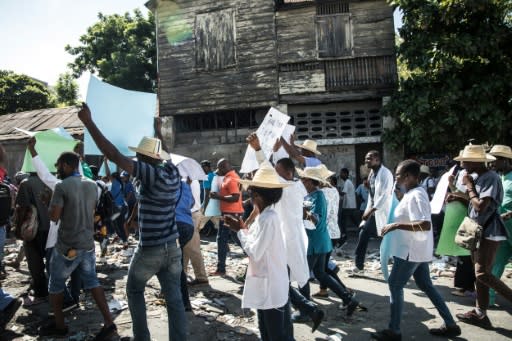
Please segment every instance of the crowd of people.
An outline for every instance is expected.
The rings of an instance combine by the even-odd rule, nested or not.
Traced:
[[[30,293],[23,301],[0,289],[0,328],[5,328],[22,304],[29,306],[49,301],[51,320],[39,328],[39,335],[62,337],[69,333],[64,314],[78,307],[81,290],[90,290],[104,323],[94,340],[108,340],[118,333],[96,273],[95,241],[99,243],[101,257],[107,255],[110,243],[118,243],[126,250],[130,237],[139,240],[129,265],[126,291],[132,323],[133,340],[151,340],[147,319],[144,292],[148,281],[156,274],[166,303],[169,340],[187,340],[186,311],[192,311],[188,290],[190,285],[207,285],[211,276],[225,276],[230,239],[239,244],[248,259],[248,267],[241,279],[244,283],[242,308],[256,309],[261,340],[294,340],[293,323],[310,323],[314,332],[325,318],[325,312],[311,297],[329,297],[329,290],[339,298],[348,317],[366,308],[357,299],[357,292],[344,284],[331,253],[341,253],[347,242],[349,229],[358,231],[354,263],[348,274],[352,276],[365,276],[365,259],[370,238],[385,236],[392,265],[388,279],[390,307],[389,326],[371,335],[376,340],[402,340],[401,323],[404,306],[404,288],[411,276],[436,308],[444,322],[439,328],[429,329],[435,336],[454,337],[462,334],[445,301],[431,281],[429,265],[435,255],[457,257],[454,295],[475,297],[476,308],[456,316],[459,321],[486,328],[493,327],[486,313],[497,293],[512,302],[512,291],[499,279],[512,254],[512,152],[509,146],[496,145],[487,153],[482,145],[466,145],[447,175],[446,201],[440,214],[432,214],[431,201],[443,182],[432,177],[430,168],[411,159],[402,161],[392,171],[384,166],[380,153],[374,149],[367,152],[360,183],[356,188],[347,167],[333,173],[322,163],[316,142],[309,139],[301,143],[279,139],[273,149],[285,148],[290,157],[274,160],[263,152],[257,134],[247,136],[247,143],[255,152],[260,168],[241,178],[227,158],[219,159],[214,170],[209,159],[200,162],[206,177],[201,181],[183,176],[172,162],[160,132],[160,121],[155,121],[156,137],[143,137],[137,147],[129,147],[137,154],[135,159],[123,155],[102,133],[93,120],[89,108],[85,104],[78,115],[105,158],[104,175],[100,178],[98,168],[85,162],[82,143],[74,151],[64,152],[56,161],[57,174],[52,174],[38,155],[36,139],[30,138],[27,146],[36,172],[28,174],[18,173],[10,183],[4,171],[0,172],[4,197],[0,225],[0,251],[5,244],[6,228],[10,222],[17,237],[25,241],[16,265],[26,256],[31,279]],[[466,214],[485,228],[479,248],[471,253],[453,242],[457,229]],[[215,271],[207,274],[201,249],[200,231],[210,221],[217,229],[217,265]],[[310,280],[317,280],[321,287],[315,294],[310,292]],[[0,255],[0,275],[6,276],[2,251]],[[107,160],[117,165],[117,171],[110,171]],[[190,262],[194,276],[186,273]]]

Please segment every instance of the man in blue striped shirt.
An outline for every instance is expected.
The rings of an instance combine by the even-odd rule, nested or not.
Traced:
[[[91,118],[90,111],[85,102],[78,115],[98,147],[105,156],[141,182],[138,220],[140,237],[138,246],[131,261],[128,273],[127,288],[128,303],[132,319],[134,340],[151,341],[146,316],[146,305],[144,297],[144,292],[147,281],[154,275],[158,277],[166,302],[168,317],[169,339],[183,341],[187,339],[186,328],[187,324],[180,289],[180,275],[182,270],[181,259],[181,252],[178,240],[178,232],[175,219],[175,211],[179,193],[180,177],[177,167],[170,162],[164,162],[171,158],[162,148],[162,141],[155,138],[145,137],[141,140],[138,147],[128,147],[136,152],[137,162],[122,155],[112,143],[105,138]]]

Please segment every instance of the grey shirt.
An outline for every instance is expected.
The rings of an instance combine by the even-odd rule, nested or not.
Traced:
[[[49,229],[50,222],[49,215],[48,206],[52,193],[51,189],[44,184],[37,175],[31,174],[28,178],[21,182],[16,199],[16,205],[22,207],[27,208],[33,205],[37,208],[38,216],[38,230],[46,233]]]
[[[97,197],[97,187],[96,183],[88,179],[78,175],[68,177],[56,185],[53,197],[52,196],[51,206],[62,207],[62,212],[60,220],[60,225],[56,247],[58,251],[65,254],[70,249],[77,249],[90,250],[94,248],[94,212],[96,207]]]
[[[488,197],[491,199],[489,204],[484,211],[477,212],[470,203],[468,208],[469,212],[469,217],[474,218],[480,225],[484,227],[484,238],[490,238],[507,236],[504,226],[504,224],[497,211],[502,202],[504,193],[502,183],[500,177],[493,171],[487,171],[478,177],[475,182],[475,189],[480,199]]]

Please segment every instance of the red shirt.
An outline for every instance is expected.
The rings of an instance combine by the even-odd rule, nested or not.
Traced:
[[[231,170],[225,175],[219,191],[219,196],[224,196],[236,194],[240,195],[236,202],[228,202],[220,199],[220,208],[222,213],[243,213],[244,211],[242,204],[242,197],[239,185],[239,180],[240,178],[237,173],[233,170]]]

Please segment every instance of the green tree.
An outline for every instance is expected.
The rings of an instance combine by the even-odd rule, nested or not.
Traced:
[[[53,107],[55,104],[52,98],[51,93],[46,84],[40,81],[34,79],[26,75],[21,74],[17,74],[11,71],[0,70],[0,114],[13,113],[31,110]]]
[[[78,101],[78,85],[74,77],[69,73],[64,73],[60,75],[55,86],[55,90],[57,99],[57,102],[61,105],[65,106],[69,106],[76,105]]]
[[[85,71],[96,73],[106,82],[126,89],[150,92],[154,92],[156,84],[156,46],[154,16],[149,12],[147,19],[139,10],[135,10],[133,14],[127,13],[123,15],[108,15],[98,14],[99,21],[87,29],[87,33],[80,37],[81,46],[73,47],[67,45],[64,49],[77,58],[69,65],[77,79]]]
[[[407,150],[418,152],[450,151],[457,152],[469,138],[476,138],[479,143],[510,143],[512,123],[510,119],[512,112],[512,29],[510,17],[512,2],[499,0],[442,0],[438,1],[422,0],[391,0],[391,5],[399,6],[403,13],[403,26],[399,31],[401,42],[397,47],[400,69],[399,88],[390,101],[383,109],[383,114],[394,118],[396,125],[384,133],[384,141],[394,146],[405,145]]]

